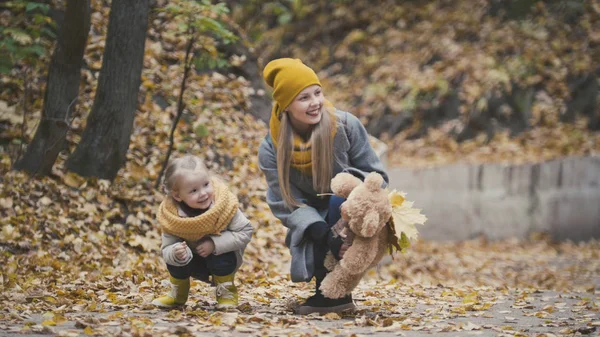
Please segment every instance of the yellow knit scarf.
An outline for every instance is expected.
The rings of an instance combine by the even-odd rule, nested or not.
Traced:
[[[293,146],[292,161],[291,165],[305,175],[312,176],[312,154],[311,147],[312,145],[310,139],[308,141],[304,141],[301,137],[294,133],[294,141]],[[272,141],[277,149],[281,120],[281,111],[276,103],[273,108],[270,120],[270,130]],[[337,131],[335,109],[331,101],[325,100],[325,110],[329,112],[332,119],[333,128],[332,133],[332,138],[334,137]]]
[[[177,205],[173,199],[169,197],[164,200],[159,207],[157,214],[157,219],[163,231],[181,238],[188,241],[197,241],[203,237],[210,234],[218,234],[226,228],[238,210],[238,201],[236,196],[230,192],[227,186],[217,179],[211,179],[215,193],[214,194],[214,205],[204,213],[198,216],[186,218],[179,216]]]

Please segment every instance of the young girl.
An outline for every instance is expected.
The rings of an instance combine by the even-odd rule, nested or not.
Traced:
[[[318,194],[330,192],[330,181],[338,172],[349,172],[361,178],[374,171],[379,173],[388,181],[382,164],[368,141],[368,134],[359,120],[349,113],[337,110],[325,99],[320,82],[315,72],[297,59],[282,58],[271,61],[264,69],[264,79],[273,90],[274,104],[270,120],[270,131],[259,148],[259,163],[268,183],[267,201],[273,214],[288,228],[286,243],[292,256],[291,279],[295,282],[309,282],[315,276],[317,293],[297,308],[296,313],[307,314],[314,312],[336,312],[354,308],[351,295],[341,299],[325,298],[318,289],[327,272],[323,262],[328,249],[339,259],[347,248],[340,237],[332,235],[331,227],[340,217],[339,207],[343,199],[336,197],[319,196]]]
[[[165,186],[169,196],[160,205],[157,214],[157,219],[162,229],[162,254],[170,274],[171,292],[166,295],[153,300],[153,304],[162,307],[171,307],[185,304],[188,298],[190,283],[190,276],[205,282],[209,282],[209,275],[212,275],[212,281],[216,286],[217,309],[238,306],[238,293],[234,281],[235,271],[241,266],[243,253],[252,236],[253,229],[248,220],[239,209],[237,197],[232,194],[224,183],[210,175],[202,160],[195,156],[187,155],[171,161],[165,172]]]

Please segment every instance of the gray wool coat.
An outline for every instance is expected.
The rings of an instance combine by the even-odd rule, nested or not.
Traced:
[[[305,237],[305,231],[311,224],[324,220],[328,211],[328,198],[317,197],[317,192],[313,189],[311,177],[305,176],[292,167],[290,171],[290,183],[293,196],[308,206],[290,209],[284,205],[279,186],[276,157],[276,150],[269,133],[262,142],[258,152],[260,168],[264,174],[268,183],[267,202],[272,212],[288,229],[285,242],[290,251],[292,257],[291,270],[291,278],[293,282],[307,282],[312,279],[314,271],[313,241]],[[359,119],[350,113],[337,110],[337,130],[334,140],[334,169],[333,176],[341,172],[348,172],[363,179],[369,173],[374,171],[380,173],[387,183],[388,177],[381,162],[369,142],[367,132]]]

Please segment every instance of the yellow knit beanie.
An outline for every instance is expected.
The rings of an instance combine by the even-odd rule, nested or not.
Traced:
[[[293,101],[300,92],[311,85],[321,85],[316,73],[309,67],[303,64],[299,59],[281,58],[269,62],[264,69],[263,76],[267,84],[273,88],[273,97],[275,101],[272,111],[269,125],[270,129],[271,138],[275,146],[278,146],[278,141],[281,124],[282,113]],[[292,158],[292,166],[305,175],[312,175],[312,153],[310,140],[306,141],[294,133],[294,138]],[[335,127],[336,123],[335,109],[332,103],[325,99],[324,105],[331,116],[333,127],[331,131],[332,138],[335,137],[337,128]]]
[[[301,91],[309,86],[316,84],[322,86],[315,72],[309,67],[303,64],[301,60],[288,58],[280,58],[272,61],[267,64],[264,70],[263,75],[265,81],[273,90],[273,97],[275,101],[271,116],[272,122],[274,118],[280,120],[282,111],[289,106],[294,99]]]

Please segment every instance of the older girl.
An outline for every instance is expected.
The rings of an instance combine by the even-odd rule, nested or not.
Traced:
[[[309,282],[315,276],[316,284],[316,293],[297,308],[297,313],[304,314],[315,312],[336,312],[354,308],[351,295],[341,299],[325,298],[318,289],[327,272],[323,265],[324,257],[329,249],[339,259],[347,247],[342,245],[342,239],[333,235],[330,227],[340,218],[339,207],[343,199],[318,195],[330,192],[330,183],[333,176],[342,171],[349,172],[361,178],[373,171],[380,173],[388,181],[387,175],[381,162],[368,141],[368,134],[359,120],[349,113],[338,110],[325,98],[320,82],[315,72],[297,59],[282,58],[271,61],[264,69],[264,79],[273,90],[274,105],[270,120],[270,131],[259,148],[259,163],[268,183],[267,200],[272,212],[288,229],[285,241],[292,255],[291,276],[293,282]]]

